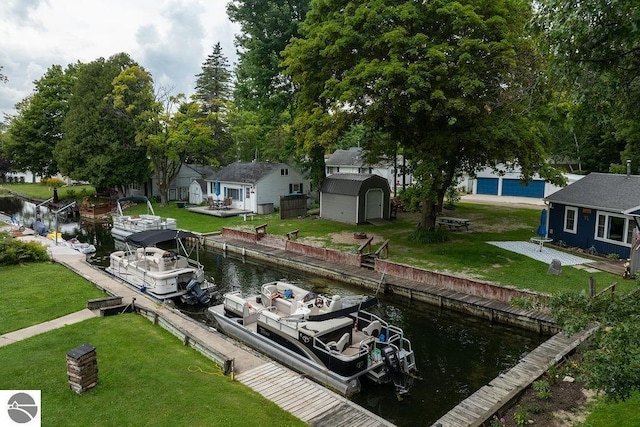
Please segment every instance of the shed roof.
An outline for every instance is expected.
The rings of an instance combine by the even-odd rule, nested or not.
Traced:
[[[236,162],[222,168],[206,179],[208,180],[228,182],[247,183],[254,184],[274,170],[291,167],[283,163],[255,162]]]
[[[612,212],[627,213],[637,210],[640,206],[640,176],[634,175],[592,173],[579,180],[548,196],[543,200],[551,202],[596,209],[607,210]]]
[[[388,186],[388,181],[380,176],[372,174],[337,173],[326,177],[323,182],[320,191],[326,193],[349,195],[355,196],[359,194],[364,183],[368,181],[379,181],[381,186]]]

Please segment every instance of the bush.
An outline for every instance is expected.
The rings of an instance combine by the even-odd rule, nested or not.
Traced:
[[[21,264],[20,263],[43,261],[49,260],[49,257],[46,248],[42,245],[36,242],[23,242],[12,238],[7,235],[2,235],[0,238],[0,266]]]
[[[423,244],[440,243],[449,241],[450,237],[448,233],[444,230],[437,229],[433,230],[426,230],[418,229],[408,236],[408,241],[410,242]]]
[[[538,380],[533,383],[533,389],[535,390],[537,398],[543,400],[548,400],[551,396],[550,385],[548,381],[544,380]]]
[[[52,177],[48,177],[50,178],[45,178],[41,179],[40,184],[44,186],[51,187],[61,187],[65,185],[64,181],[58,178]]]

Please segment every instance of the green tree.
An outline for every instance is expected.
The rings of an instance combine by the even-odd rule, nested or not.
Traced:
[[[8,80],[7,76],[0,72],[0,77],[0,82],[2,82],[6,83]],[[3,66],[0,65],[0,71],[3,69]]]
[[[189,158],[206,158],[217,164],[211,156],[216,144],[212,138],[212,129],[207,126],[207,121],[202,118],[201,107],[197,102],[184,103],[184,95],[170,96],[161,90],[162,93],[154,100],[154,106],[138,117],[136,139],[137,143],[146,150],[146,155],[149,160],[153,177],[160,194],[160,202],[163,207],[168,203],[168,193],[170,185],[177,176],[182,166]]]
[[[202,127],[208,127],[211,131],[211,139],[216,144],[202,145],[196,150],[190,150],[187,161],[191,163],[208,164],[221,163],[225,164],[235,160],[235,151],[233,146],[232,133],[230,127],[231,115],[234,108],[231,98],[232,90],[231,74],[227,58],[223,55],[220,43],[214,46],[213,51],[202,65],[202,71],[197,76],[194,98],[199,103],[202,117],[198,119],[205,122],[197,124]]]
[[[546,142],[537,113],[545,92],[540,92],[540,60],[525,29],[531,14],[530,4],[520,0],[500,0],[489,2],[474,0],[461,2],[446,0],[411,2],[392,0],[360,1],[317,0],[301,28],[302,37],[293,41],[285,51],[285,65],[297,89],[296,135],[310,153],[316,143],[327,147],[354,123],[363,123],[368,130],[386,137],[365,140],[364,148],[374,152],[376,141],[396,141],[407,159],[416,182],[415,189],[422,203],[420,228],[434,228],[437,205],[441,205],[446,191],[459,171],[474,172],[483,167],[500,163],[518,163],[526,180],[537,170],[557,180],[559,176],[548,168],[542,168]]]
[[[217,113],[223,110],[228,102],[231,101],[232,89],[231,81],[232,75],[229,69],[228,59],[223,54],[219,41],[214,47],[212,52],[202,65],[202,72],[196,75],[196,85],[194,97],[202,106],[203,112],[206,114],[214,112]]]
[[[611,296],[606,293],[593,299],[584,294],[568,293],[555,296],[551,302],[552,313],[564,330],[572,334],[587,328],[597,328],[585,344],[582,370],[586,384],[589,389],[604,392],[607,399],[615,401],[628,399],[632,393],[640,391],[640,292],[633,292],[628,294]]]
[[[124,70],[137,65],[126,53],[119,53],[107,59],[101,58],[79,67],[76,84],[69,102],[69,109],[63,123],[64,136],[54,150],[54,156],[62,173],[74,179],[91,182],[97,189],[116,188],[122,194],[126,194],[126,188],[129,184],[147,182],[149,178],[149,162],[146,157],[145,149],[136,144],[135,115],[114,105],[115,94],[113,82]],[[146,89],[146,81],[141,81],[140,85],[142,90]],[[136,109],[135,114],[142,113]]]
[[[589,0],[580,2],[556,0],[543,0],[538,2],[536,22],[545,35],[544,46],[550,53],[556,78],[563,83],[567,91],[580,106],[580,122],[590,130],[593,137],[589,141],[594,157],[603,156],[609,160],[611,153],[619,156],[612,168],[623,169],[627,159],[633,159],[633,170],[637,171],[640,166],[640,157],[637,153],[640,146],[640,129],[637,118],[640,111],[640,40],[638,36],[640,25],[640,4],[634,0]],[[604,166],[596,159],[600,171],[607,171],[609,166],[606,161]]]
[[[60,65],[54,65],[48,69],[42,78],[34,82],[35,87],[33,94],[23,100],[16,106],[17,114],[11,118],[4,149],[13,160],[14,166],[18,170],[30,170],[34,175],[45,176],[51,176],[59,172],[53,153],[56,145],[61,141],[63,133],[62,124],[68,110],[68,103],[75,83],[76,65],[71,65],[64,71]]]
[[[239,49],[239,60],[236,70],[236,81],[234,93],[234,102],[240,111],[251,112],[251,121],[247,115],[241,120],[233,121],[236,126],[246,124],[251,127],[246,131],[236,129],[232,133],[246,135],[252,133],[255,127],[261,127],[256,140],[247,141],[250,146],[235,150],[244,153],[254,153],[250,159],[285,161],[296,155],[296,148],[291,131],[292,115],[290,110],[292,105],[293,90],[289,76],[283,74],[281,53],[293,37],[297,37],[299,24],[303,21],[310,5],[310,0],[279,0],[267,1],[245,0],[233,0],[228,4],[227,9],[230,20],[240,24],[241,32],[236,38],[236,44]],[[240,140],[236,144],[244,142]]]

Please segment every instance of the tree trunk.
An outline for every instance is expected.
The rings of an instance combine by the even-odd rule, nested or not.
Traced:
[[[435,222],[437,211],[435,204],[431,200],[423,199],[421,205],[421,220],[418,226],[419,229],[428,231],[429,230],[433,230],[435,227]]]

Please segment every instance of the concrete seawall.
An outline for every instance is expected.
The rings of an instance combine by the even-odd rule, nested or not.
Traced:
[[[304,272],[364,288],[373,292],[392,293],[406,298],[469,314],[492,321],[511,325],[549,335],[557,333],[559,328],[548,314],[535,310],[527,310],[513,306],[509,302],[515,298],[521,298],[537,302],[545,302],[549,296],[507,287],[503,287],[487,282],[472,280],[395,263],[377,257],[374,270],[363,268],[351,259],[360,255],[332,250],[329,257],[326,252],[314,247],[275,236],[271,236],[263,241],[255,238],[255,233],[238,230],[225,229],[221,232],[203,236],[203,244],[208,248],[245,257],[274,266]]]

